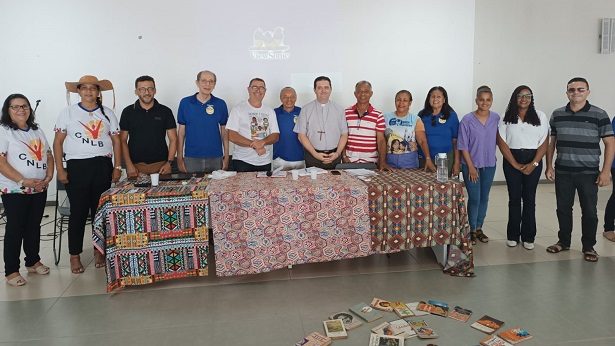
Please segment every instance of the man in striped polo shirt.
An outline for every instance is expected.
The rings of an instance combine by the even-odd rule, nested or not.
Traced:
[[[610,184],[610,169],[615,151],[615,142],[608,114],[603,110],[591,104],[586,100],[590,93],[588,81],[580,76],[568,81],[566,94],[570,102],[564,107],[554,110],[550,120],[551,134],[547,153],[546,178],[551,181],[555,180],[555,187],[559,228],[557,243],[547,248],[548,253],[557,253],[570,248],[573,219],[572,209],[576,190],[578,195],[582,213],[582,249],[585,261],[594,262],[598,261],[598,255],[594,249],[597,230],[597,199],[598,187]],[[601,138],[605,147],[605,154],[602,169],[600,170]],[[557,150],[557,157],[554,171],[552,163],[555,150]]]
[[[355,86],[355,90],[354,94],[357,100],[357,104],[345,109],[345,115],[348,126],[348,139],[345,151],[343,157],[343,162],[348,163],[377,163],[379,169],[390,169],[386,162],[386,140],[384,135],[385,127],[385,122],[382,112],[376,109],[370,104],[370,100],[373,93],[371,83],[367,81],[359,81]]]

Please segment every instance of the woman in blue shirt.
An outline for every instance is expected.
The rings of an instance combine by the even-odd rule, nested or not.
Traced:
[[[430,89],[426,98],[424,107],[418,114],[424,124],[429,150],[430,157],[426,157],[421,150],[419,154],[425,162],[433,161],[435,156],[439,153],[447,153],[449,165],[449,172],[452,172],[452,177],[457,177],[460,171],[460,160],[459,153],[457,149],[457,141],[459,122],[458,117],[453,109],[448,103],[448,96],[446,90],[440,86],[435,86]]]

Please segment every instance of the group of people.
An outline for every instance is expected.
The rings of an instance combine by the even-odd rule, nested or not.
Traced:
[[[356,104],[345,109],[331,100],[332,86],[330,78],[319,75],[312,84],[316,98],[302,107],[296,106],[297,94],[293,88],[285,87],[280,92],[281,105],[274,109],[262,103],[267,90],[264,79],[254,77],[247,85],[248,99],[229,110],[225,101],[213,95],[217,79],[212,71],[200,71],[196,79],[197,92],[181,100],[177,115],[177,126],[172,110],[156,101],[156,84],[151,76],[140,76],[135,82],[136,102],[123,109],[119,123],[113,111],[102,104],[102,91],[114,89],[110,81],[84,75],[78,82],[66,82],[67,91],[79,94],[80,101],[63,109],[57,120],[52,148],[35,121],[34,111],[25,95],[13,94],[5,100],[0,121],[0,190],[7,217],[4,252],[6,282],[16,287],[27,283],[19,272],[22,241],[28,273],[49,274],[49,268],[40,262],[39,251],[40,223],[45,205],[47,189],[56,169],[57,180],[65,185],[70,204],[69,245],[71,271],[76,274],[85,271],[81,259],[85,226],[88,217],[93,219],[101,194],[119,179],[124,166],[128,177],[153,173],[170,173],[175,161],[179,171],[190,173],[229,170],[244,172],[311,167],[334,169],[339,163],[362,163],[376,165],[380,170],[421,168],[434,172],[435,155],[447,153],[450,175],[462,173],[468,196],[468,214],[472,242],[488,242],[489,238],[482,229],[488,206],[489,193],[496,170],[496,146],[504,158],[503,168],[509,192],[508,246],[513,247],[520,243],[528,250],[533,249],[536,232],[535,195],[546,155],[546,178],[555,182],[559,227],[558,242],[546,249],[550,254],[568,250],[571,244],[573,195],[578,192],[582,213],[582,246],[585,260],[596,262],[597,188],[609,184],[615,149],[613,138],[614,120],[611,124],[606,111],[588,103],[589,83],[583,78],[574,78],[567,83],[568,105],[554,111],[549,121],[543,112],[535,109],[533,91],[527,86],[519,86],[513,92],[503,117],[492,111],[493,93],[488,86],[478,87],[476,95],[476,109],[460,118],[449,104],[446,90],[440,86],[430,88],[422,110],[416,115],[411,113],[412,95],[407,89],[395,93],[395,111],[383,113],[370,103],[373,92],[371,82],[359,81],[355,86]],[[615,242],[615,189],[607,205],[604,237]],[[104,256],[95,250],[95,267],[104,267]],[[600,168],[600,140],[605,144],[604,165]],[[231,157],[229,142],[235,144]]]

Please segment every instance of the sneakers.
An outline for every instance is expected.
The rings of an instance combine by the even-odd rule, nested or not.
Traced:
[[[510,247],[516,247],[518,245],[517,241],[511,240],[507,240],[506,243],[507,246]]]
[[[533,250],[535,246],[534,247],[534,243],[527,242],[523,242],[523,247],[528,250]]]

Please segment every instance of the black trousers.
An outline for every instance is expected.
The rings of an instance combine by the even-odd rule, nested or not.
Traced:
[[[6,214],[6,220],[3,256],[5,264],[5,276],[18,272],[20,267],[20,258],[22,243],[25,255],[25,265],[28,267],[32,266],[40,260],[39,252],[40,248],[40,224],[44,211],[47,195],[47,191],[33,194],[2,194],[1,197]]]
[[[557,214],[559,226],[558,238],[562,245],[569,247],[571,242],[571,236],[573,224],[573,207],[576,190],[578,193],[578,197],[582,215],[581,219],[582,231],[582,237],[581,239],[583,252],[592,249],[596,242],[596,236],[598,220],[597,215],[597,201],[598,187],[595,182],[598,176],[598,172],[590,174],[574,173],[564,173],[556,171],[555,182],[555,187],[557,206]]]
[[[70,255],[78,255],[82,252],[85,227],[88,216],[93,220],[97,209],[100,197],[106,190],[110,188],[111,183],[113,166],[111,158],[105,157],[96,157],[87,159],[73,159],[67,161],[67,170],[69,183],[65,185],[70,204],[70,212],[68,232],[69,248]]]
[[[508,214],[507,235],[508,240],[533,243],[535,239],[536,233],[535,201],[537,187],[542,171],[542,160],[539,164],[529,176],[512,167],[508,161],[504,160],[503,164],[503,168],[508,190],[509,200],[508,204],[509,210]],[[521,164],[531,164],[535,156],[536,149],[511,149],[511,152],[516,161]]]
[[[328,164],[325,164],[321,161],[312,156],[308,151],[304,149],[304,157],[306,168],[312,167],[316,167],[328,170],[333,170],[342,160],[341,155],[334,161]],[[322,153],[329,154],[336,151],[338,148],[333,148],[335,149],[319,151],[321,150],[316,150],[317,152]]]
[[[604,231],[615,231],[615,183],[613,183],[613,188],[612,193],[608,201],[605,209],[604,224]],[[612,177],[615,177],[615,168],[611,168],[611,173]]]
[[[253,165],[241,160],[237,160],[233,159],[232,161],[233,169],[238,172],[249,172],[270,171],[271,169],[271,164],[264,165],[260,166],[257,166]]]

